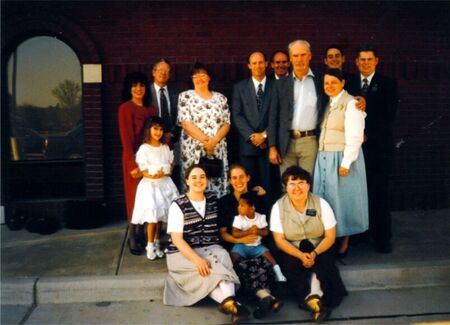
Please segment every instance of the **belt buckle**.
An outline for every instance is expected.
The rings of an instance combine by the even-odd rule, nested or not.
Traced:
[[[297,130],[292,130],[292,133],[293,137],[297,139],[301,137],[301,131]]]

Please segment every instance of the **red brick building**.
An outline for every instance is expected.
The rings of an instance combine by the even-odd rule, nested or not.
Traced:
[[[190,65],[197,60],[208,64],[214,72],[216,89],[229,96],[232,84],[248,75],[244,60],[252,50],[262,50],[268,54],[277,49],[285,49],[290,41],[301,38],[311,42],[314,68],[322,68],[323,51],[330,43],[340,43],[344,48],[347,59],[346,70],[354,71],[354,51],[361,44],[372,43],[378,47],[380,60],[379,71],[398,80],[400,101],[395,132],[397,146],[395,164],[392,175],[392,210],[448,208],[450,185],[450,140],[449,115],[450,89],[449,81],[450,27],[448,16],[450,2],[381,2],[243,1],[145,1],[140,2],[104,1],[1,1],[2,99],[2,205],[7,207],[15,203],[8,190],[15,179],[9,176],[34,167],[29,164],[19,171],[12,160],[9,138],[7,82],[6,63],[18,45],[29,38],[41,35],[54,36],[68,45],[76,53],[81,65],[92,64],[101,65],[101,82],[82,83],[82,108],[84,119],[85,156],[80,165],[83,171],[80,175],[84,189],[82,198],[103,201],[111,208],[112,216],[119,218],[123,216],[122,201],[121,148],[118,134],[117,109],[120,103],[122,82],[126,73],[137,70],[150,74],[151,63],[159,57],[167,57],[174,65],[173,81],[182,89],[186,88]],[[70,171],[71,165],[60,162],[60,171]],[[233,158],[235,149],[232,136],[228,147]]]

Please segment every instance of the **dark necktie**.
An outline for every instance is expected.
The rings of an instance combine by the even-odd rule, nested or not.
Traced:
[[[363,84],[361,90],[361,92],[362,96],[366,96],[367,95],[368,87],[369,87],[368,80],[369,79],[365,78],[363,80]]]
[[[160,88],[160,111],[161,117],[165,124],[166,130],[170,130],[171,128],[171,123],[170,116],[169,112],[167,99],[165,95],[165,90],[164,88]]]
[[[263,95],[264,93],[262,88],[262,84],[260,83],[258,86],[257,94],[256,95],[257,106],[259,113],[262,109],[262,105]]]

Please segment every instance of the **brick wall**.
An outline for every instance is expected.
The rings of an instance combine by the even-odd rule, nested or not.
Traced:
[[[290,41],[300,38],[309,40],[312,45],[314,68],[322,68],[323,51],[329,43],[343,44],[347,55],[346,70],[354,71],[354,52],[360,43],[373,43],[379,47],[380,72],[398,79],[401,99],[395,133],[398,148],[392,178],[392,209],[440,208],[449,206],[450,175],[449,80],[449,2],[305,2],[301,1],[259,2],[218,2],[38,2],[2,2],[2,36],[18,28],[29,34],[30,25],[11,23],[31,14],[44,17],[40,22],[43,26],[50,19],[61,19],[82,29],[82,36],[67,35],[63,30],[53,30],[54,34],[64,39],[77,51],[78,43],[85,43],[85,51],[99,54],[98,62],[103,65],[103,83],[101,89],[101,122],[90,124],[86,131],[87,136],[96,137],[103,134],[103,172],[95,162],[97,153],[92,153],[93,164],[88,171],[88,186],[98,196],[104,190],[105,199],[110,203],[122,201],[120,146],[117,127],[117,114],[123,77],[130,71],[139,70],[150,73],[151,62],[160,57],[166,57],[174,63],[174,81],[181,89],[185,89],[190,65],[197,60],[209,64],[215,75],[215,88],[229,96],[232,83],[247,76],[244,61],[249,52],[258,49],[270,54],[275,49],[284,49]],[[99,98],[98,90],[84,89],[91,101],[94,93]],[[104,172],[103,188],[95,181]],[[234,139],[230,139],[230,153],[234,157]],[[85,110],[85,114],[100,114],[97,110]],[[2,50],[9,46],[2,37]],[[92,140],[88,137],[87,153],[90,158],[89,144]],[[38,31],[37,22],[32,27],[34,32]]]

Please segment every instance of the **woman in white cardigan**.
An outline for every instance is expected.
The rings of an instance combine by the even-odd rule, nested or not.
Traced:
[[[366,113],[356,108],[356,100],[344,90],[345,80],[342,71],[338,69],[328,69],[324,76],[324,91],[330,98],[321,126],[321,132],[319,140],[319,149],[315,164],[313,186],[313,192],[322,197],[331,205],[337,221],[336,236],[341,238],[338,250],[338,257],[344,257],[348,249],[349,235],[361,233],[368,229],[368,205],[366,175],[363,153],[361,148],[364,138],[364,130]]]

